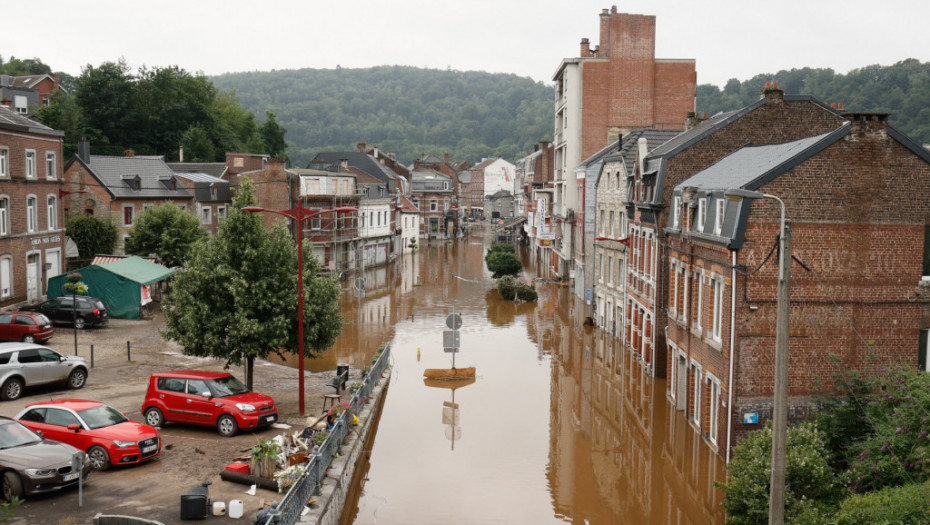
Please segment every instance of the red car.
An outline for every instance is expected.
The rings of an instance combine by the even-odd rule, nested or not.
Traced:
[[[40,432],[44,438],[69,444],[87,453],[93,470],[106,470],[112,465],[126,465],[146,461],[158,456],[161,450],[161,442],[157,430],[151,426],[128,419],[124,414],[109,405],[96,401],[77,399],[60,399],[30,404],[13,418],[36,432]]]
[[[13,312],[0,313],[0,340],[7,341],[20,341],[30,343],[40,343],[49,340],[54,334],[54,329],[49,318],[38,312],[17,311]]]
[[[278,412],[274,400],[269,396],[253,392],[228,372],[214,372],[186,370],[152,374],[142,409],[146,423],[154,427],[160,427],[166,422],[188,423],[215,427],[223,437],[233,437],[241,429],[256,429],[269,426],[278,420]]]

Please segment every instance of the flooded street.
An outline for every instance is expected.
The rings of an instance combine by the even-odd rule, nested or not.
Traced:
[[[335,347],[320,358],[306,361],[308,370],[334,370],[336,363],[348,363],[354,368],[366,367],[379,344],[392,340],[393,367],[391,384],[370,451],[370,463],[362,466],[363,490],[347,504],[343,523],[359,525],[425,523],[464,524],[485,523],[690,524],[710,525],[723,523],[722,492],[712,484],[725,478],[723,465],[681,415],[665,402],[665,380],[651,379],[613,337],[574,318],[572,288],[538,280],[539,302],[516,304],[501,300],[484,262],[486,243],[480,232],[454,244],[423,244],[418,252],[395,261],[390,267],[367,271],[364,298],[353,295],[354,282],[347,282],[342,304],[347,326]],[[460,352],[455,355],[455,367],[476,367],[476,381],[451,389],[424,383],[423,369],[452,367],[452,354],[443,351],[443,332],[452,309],[462,316]],[[524,281],[536,274],[535,266],[524,254]]]

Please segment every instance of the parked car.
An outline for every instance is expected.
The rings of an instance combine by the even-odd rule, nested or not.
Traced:
[[[153,427],[160,427],[166,422],[188,423],[216,427],[221,436],[230,437],[236,435],[240,429],[254,429],[266,427],[277,421],[278,413],[274,400],[269,396],[250,391],[246,386],[228,372],[216,372],[182,370],[152,374],[150,378],[148,389],[141,409],[146,422]]]
[[[26,495],[56,491],[78,483],[79,476],[86,480],[90,473],[90,462],[85,454],[82,468],[80,472],[74,470],[72,466],[72,456],[82,452],[68,444],[47,440],[22,424],[12,419],[0,416],[0,469],[2,473],[2,499],[8,502],[13,497],[21,498]]]
[[[49,318],[42,313],[25,311],[13,311],[15,312],[0,313],[0,341],[21,341],[29,343],[44,342],[50,339],[54,333],[54,328]]]
[[[44,346],[28,343],[0,343],[0,397],[4,400],[14,400],[22,395],[25,387],[62,382],[72,389],[80,389],[85,385],[88,374],[88,365],[83,357],[65,355]]]
[[[162,450],[158,431],[149,425],[131,420],[124,414],[109,405],[97,401],[78,399],[58,399],[30,404],[13,418],[46,438],[66,443],[86,452],[93,470],[106,470],[112,465],[125,465],[143,462],[157,457]]]
[[[108,322],[109,316],[107,308],[101,300],[88,296],[77,296],[65,295],[56,298],[50,299],[41,303],[24,308],[25,310],[43,313],[55,323],[73,325],[79,329],[89,326],[105,326]],[[75,313],[75,304],[77,309]]]

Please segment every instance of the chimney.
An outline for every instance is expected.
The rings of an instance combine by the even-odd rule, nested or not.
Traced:
[[[444,156],[444,162],[447,164],[449,164],[450,160],[450,156],[449,153],[445,153]]]
[[[348,167],[348,159],[346,158],[340,158],[339,160],[339,164],[340,168],[345,169],[349,168]]]
[[[580,57],[587,57],[591,55],[590,43],[588,38],[582,38],[581,42],[581,46]]]
[[[851,122],[850,140],[856,141],[869,138],[874,138],[883,139],[887,137],[887,131],[888,119],[891,113],[867,112],[847,112],[842,115]]]
[[[648,153],[648,140],[644,137],[640,137],[637,142],[638,150],[638,159],[640,174],[644,173],[644,161]]]
[[[77,156],[86,164],[90,165],[90,142],[86,138],[82,137],[78,142],[77,152]]]
[[[609,28],[610,14],[607,8],[604,8],[600,16],[600,38],[598,48],[598,52],[601,47],[609,50]]]
[[[0,74],[0,87],[10,87],[10,79],[9,75],[4,74]]]
[[[366,150],[366,143],[364,142],[357,142],[356,145],[357,151],[364,153]]]
[[[784,100],[784,91],[778,88],[778,81],[771,82],[766,82],[765,87],[762,92],[762,98],[766,99],[770,102],[780,102]]]
[[[128,150],[125,150],[124,155],[125,157],[130,158],[135,156],[135,154],[134,150],[130,149],[126,149]]]
[[[180,145],[179,148],[179,162],[183,163],[184,161],[184,149],[183,145]]]

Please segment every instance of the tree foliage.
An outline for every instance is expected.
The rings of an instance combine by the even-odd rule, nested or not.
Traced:
[[[138,218],[124,245],[126,253],[144,256],[155,253],[163,265],[171,267],[182,266],[187,258],[194,243],[204,237],[206,233],[200,224],[199,218],[192,212],[182,209],[172,202],[167,202],[156,206],[146,208]]]
[[[183,270],[177,273],[172,290],[164,302],[166,325],[165,336],[180,343],[189,355],[224,359],[228,365],[238,365],[245,361],[249,363],[247,382],[251,384],[252,361],[256,358],[265,358],[272,354],[296,353],[298,348],[296,250],[292,237],[280,222],[267,231],[259,214],[241,211],[241,207],[257,205],[252,182],[245,178],[234,201],[229,217],[221,223],[217,235],[208,237],[196,243]],[[314,258],[307,255],[304,259],[304,312],[305,344],[311,357],[331,346],[342,329],[342,319],[337,305],[341,291],[335,279],[317,276],[320,267]]]
[[[498,279],[507,275],[511,276],[519,274],[522,269],[522,264],[515,254],[515,248],[511,245],[504,243],[494,243],[488,250],[485,257],[486,266],[492,273],[493,278]]]
[[[805,68],[759,74],[745,81],[730,79],[722,90],[716,86],[708,84],[697,86],[697,110],[711,114],[742,108],[758,100],[766,81],[777,81],[786,94],[800,94],[811,95],[827,104],[842,103],[846,111],[873,112],[891,112],[890,123],[905,134],[921,144],[930,143],[930,63],[922,63],[916,59],[907,59],[890,66],[872,65],[853,70],[845,75],[836,73],[830,68]]]
[[[540,82],[510,74],[434,70],[401,66],[383,66],[364,69],[307,69],[264,72],[231,73],[213,77],[214,84],[221,89],[234,89],[243,105],[257,114],[271,111],[288,131],[289,155],[296,165],[305,167],[318,152],[354,150],[356,142],[363,141],[395,154],[404,162],[411,162],[423,153],[448,154],[454,159],[476,163],[485,157],[499,156],[512,161],[530,152],[539,140],[551,140],[553,131],[553,88]]]
[[[82,261],[88,261],[98,254],[108,254],[113,253],[118,241],[119,231],[118,227],[110,220],[91,215],[77,214],[69,216],[66,220],[66,235],[76,243]]]

